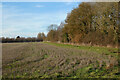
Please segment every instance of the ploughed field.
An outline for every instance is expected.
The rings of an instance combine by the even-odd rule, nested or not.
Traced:
[[[28,43],[6,43],[2,44],[2,77],[5,78],[63,78],[65,77],[70,78],[84,78],[93,77],[97,78],[100,77],[111,78],[116,78],[120,76],[118,73],[118,69],[117,52],[116,54],[117,50],[116,48],[94,47],[86,46],[79,46],[64,44],[53,43],[41,42],[32,42]]]

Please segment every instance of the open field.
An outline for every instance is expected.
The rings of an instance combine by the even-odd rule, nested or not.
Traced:
[[[120,75],[116,74],[118,73],[118,68],[117,63],[118,65],[117,58],[117,49],[115,48],[96,47],[84,46],[76,46],[64,44],[52,43],[43,42],[39,43],[40,42],[36,42],[30,43],[32,42],[28,43],[4,43],[2,46],[2,68],[3,78],[57,78],[64,77],[77,78],[92,77],[99,78],[97,77],[110,78],[115,78],[120,77]]]

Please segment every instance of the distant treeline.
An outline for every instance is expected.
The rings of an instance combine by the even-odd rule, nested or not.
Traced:
[[[53,24],[48,27],[49,31],[47,35],[47,40],[50,41],[54,42],[59,41],[65,43],[77,43],[81,44],[82,43],[94,45],[98,45],[105,46],[109,45],[116,46],[118,43],[118,39],[120,38],[119,33],[120,35],[120,30],[118,26],[120,22],[118,18],[118,13],[120,13],[118,10],[118,3],[116,2],[101,2],[97,3],[93,2],[88,3],[86,2],[87,3],[82,3],[76,8],[75,8],[68,14],[66,19],[64,23],[62,23],[58,26],[57,26],[54,24]]]
[[[9,37],[6,38],[2,37],[1,40],[2,43],[7,43],[20,42],[41,42],[46,38],[44,33],[38,33],[38,36],[36,37],[30,37],[26,38],[18,36],[15,38],[7,38]]]

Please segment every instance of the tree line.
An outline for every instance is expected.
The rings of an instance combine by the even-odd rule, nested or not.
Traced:
[[[7,38],[3,37],[0,39],[1,40],[3,40],[0,42],[4,43],[8,43],[19,42],[40,42],[44,41],[46,37],[44,33],[38,33],[37,37],[28,37],[28,38],[17,36],[16,38],[12,38],[6,37]]]
[[[78,7],[73,9],[67,16],[65,23],[62,23],[58,26],[57,26],[54,24],[53,24],[48,27],[49,31],[47,35],[47,40],[50,41],[54,42],[59,41],[65,43],[82,43],[94,45],[98,45],[105,46],[109,45],[116,46],[118,43],[118,38],[120,33],[118,25],[119,24],[118,17],[118,12],[119,14],[118,7],[118,3],[116,2],[111,2],[113,3],[107,2],[100,2],[98,3],[92,2],[89,3],[87,2],[83,3],[80,3]]]

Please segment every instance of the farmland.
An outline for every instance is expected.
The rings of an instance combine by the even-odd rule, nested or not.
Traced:
[[[96,47],[88,46],[81,46],[64,44],[45,42],[30,42],[28,43],[3,43],[2,46],[2,77],[5,78],[86,78],[84,77],[91,78],[100,78],[98,77],[107,78],[118,78],[120,75],[116,73],[118,73],[118,68],[117,63],[118,65],[117,58],[117,48]]]

